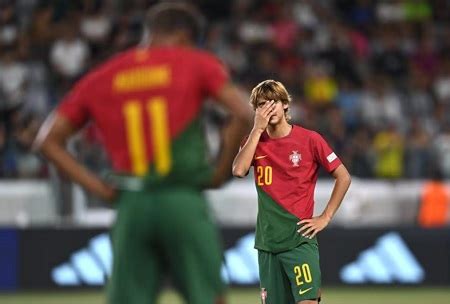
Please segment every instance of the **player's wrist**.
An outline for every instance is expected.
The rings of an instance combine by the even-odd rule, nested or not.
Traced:
[[[332,218],[332,215],[325,212],[323,213],[322,213],[321,217],[327,221],[328,224],[331,220]]]
[[[117,195],[117,190],[113,187],[104,183],[103,182],[102,188],[99,192],[99,196],[104,200],[110,202],[114,201]]]
[[[259,136],[264,132],[265,128],[261,128],[261,127],[254,126],[252,130],[251,129],[251,133],[255,134],[253,135],[257,135]]]

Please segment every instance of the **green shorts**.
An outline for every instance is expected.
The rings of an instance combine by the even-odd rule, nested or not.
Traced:
[[[217,231],[215,226],[210,219],[207,203],[199,190],[184,188],[158,189],[152,193],[148,192],[136,192],[126,191],[122,192],[116,204],[117,208],[117,219],[112,231],[113,261],[112,275],[108,285],[108,304],[146,304],[156,303],[156,298],[162,282],[165,282],[164,274],[169,273],[173,283],[187,302],[193,304],[209,304],[214,303],[214,299],[224,292],[224,285],[221,279],[220,272],[222,261],[222,254]]]
[[[321,275],[319,263],[319,258],[318,245],[315,243],[304,243],[291,250],[279,253],[272,253],[260,250],[258,252],[260,280],[260,287],[266,289],[266,304],[280,304],[278,303],[294,304],[306,300],[314,300],[320,298],[321,279]]]

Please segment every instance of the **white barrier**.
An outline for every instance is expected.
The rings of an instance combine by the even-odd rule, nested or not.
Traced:
[[[333,220],[332,225],[348,227],[399,226],[414,224],[417,213],[423,181],[396,181],[362,180],[354,178],[350,189],[340,209]],[[57,223],[61,221],[57,213],[58,207],[48,182],[44,181],[10,181],[0,181],[0,225],[27,225]],[[235,179],[219,190],[207,191],[206,194],[210,202],[212,212],[220,225],[231,227],[253,227],[256,220],[257,210],[257,200],[256,193],[251,175],[243,179]],[[81,225],[107,227],[113,222],[115,215],[114,211],[109,208],[89,208],[85,196],[79,187],[74,187],[72,199],[73,203],[73,215],[71,221]],[[331,179],[320,179],[317,185],[315,195],[315,214],[319,214],[324,208],[331,193],[333,183]]]

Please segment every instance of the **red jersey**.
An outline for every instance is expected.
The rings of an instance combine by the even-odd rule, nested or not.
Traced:
[[[266,132],[263,133],[257,146],[253,161],[255,181],[258,192],[259,209],[258,214],[256,240],[256,248],[268,251],[276,251],[288,250],[299,245],[304,239],[296,232],[297,228],[296,223],[301,219],[308,219],[313,216],[314,204],[314,193],[320,165],[330,173],[342,163],[322,137],[316,132],[294,125],[291,131],[287,136],[280,138],[270,138]]]
[[[206,52],[192,48],[170,47],[140,48],[132,49],[116,56],[90,73],[77,83],[73,89],[64,99],[57,110],[59,114],[65,117],[77,128],[92,120],[99,130],[105,147],[115,170],[137,175],[143,175],[147,173],[149,165],[153,163],[160,174],[167,174],[174,166],[183,165],[172,160],[172,143],[198,118],[204,99],[210,96],[214,97],[228,80],[228,73],[217,59]]]

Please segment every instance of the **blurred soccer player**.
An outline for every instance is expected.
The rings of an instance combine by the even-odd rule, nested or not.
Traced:
[[[291,99],[283,84],[273,80],[266,80],[257,85],[252,91],[250,100],[255,112],[254,126],[233,162],[233,175],[240,177],[245,176],[253,164],[258,198],[258,210],[255,247],[258,251],[259,261],[260,285],[265,289],[264,296],[267,304],[292,303],[312,304],[320,302],[321,274],[319,264],[319,255],[316,234],[326,227],[337,210],[351,182],[350,176],[347,170],[332,150],[318,133],[288,123],[288,111]],[[331,197],[323,213],[317,217],[313,217],[314,203],[314,190],[318,176],[319,166],[323,166],[336,180]]]
[[[221,185],[231,174],[231,165],[247,122],[251,116],[251,111],[242,106],[243,101],[236,87],[231,83],[227,72],[215,57],[193,47],[202,30],[202,16],[191,6],[177,3],[155,5],[148,14],[150,37],[149,46],[135,48],[118,55],[88,74],[78,82],[43,126],[36,142],[44,155],[70,178],[101,198],[114,202],[118,212],[112,235],[114,260],[112,274],[108,289],[108,303],[155,303],[162,272],[167,266],[176,286],[188,303],[197,304],[223,303],[224,287],[220,277],[221,252],[215,227],[210,220],[201,190],[207,187]],[[88,170],[70,155],[65,148],[66,140],[89,122],[95,123],[102,135],[105,147],[124,187],[130,182],[140,189],[116,191],[113,187]],[[200,113],[204,100],[208,95],[216,98],[230,113],[229,122],[224,130],[221,153],[215,167],[209,165],[205,151],[205,142],[200,121]]]

